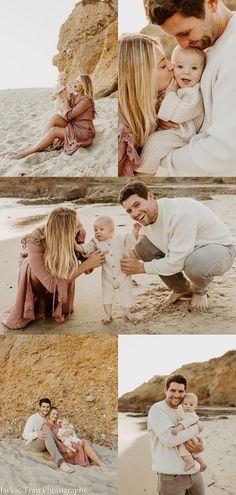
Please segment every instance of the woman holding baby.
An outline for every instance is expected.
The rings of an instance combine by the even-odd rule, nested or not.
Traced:
[[[124,35],[119,42],[119,144],[119,176],[146,175],[161,175],[159,169],[161,162],[169,153],[190,141],[191,137],[197,133],[201,126],[204,114],[199,82],[205,66],[205,53],[194,47],[183,49],[179,46],[173,51],[171,61],[167,60],[157,39],[152,38],[143,34]]]
[[[70,156],[80,147],[88,147],[92,142],[95,136],[95,130],[93,120],[95,117],[95,110],[92,81],[88,75],[82,74],[74,81],[74,91],[68,97],[65,84],[65,79],[63,79],[63,86],[60,82],[57,86],[59,93],[57,91],[55,97],[58,103],[61,103],[59,112],[53,115],[46,126],[42,139],[33,147],[23,152],[15,154],[12,158],[17,159],[21,159],[33,153],[40,152],[53,145],[54,149],[59,149],[63,148]],[[64,107],[64,112],[60,109]],[[59,92],[59,87],[61,88]]]
[[[20,265],[17,295],[15,305],[1,314],[1,322],[10,329],[17,329],[25,327],[28,323],[38,318],[45,319],[52,316],[59,323],[63,323],[65,315],[69,315],[73,310],[76,278],[82,274],[102,265],[105,259],[104,254],[98,250],[85,260],[76,251],[77,244],[85,241],[86,232],[77,217],[76,210],[64,207],[60,207],[55,209],[50,213],[46,222],[41,228],[36,228],[32,233],[28,234],[21,240],[22,250],[20,257]]]
[[[89,441],[75,438],[75,434],[73,429],[73,425],[70,425],[68,421],[65,419],[61,421],[61,425],[58,424],[59,413],[57,407],[52,407],[48,416],[47,423],[44,424],[42,428],[44,430],[51,430],[56,444],[59,451],[62,455],[64,459],[67,463],[75,465],[79,465],[83,467],[90,467],[90,460],[95,462],[96,465],[100,467],[104,466],[104,464],[94,451]],[[70,433],[74,441],[72,441],[70,446],[66,445],[67,443],[65,439],[68,438]],[[66,436],[66,432],[68,432],[67,438]]]

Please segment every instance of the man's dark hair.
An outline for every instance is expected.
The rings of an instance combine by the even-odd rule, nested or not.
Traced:
[[[144,4],[147,15],[151,23],[161,25],[171,17],[177,12],[181,14],[185,17],[190,17],[192,16],[198,18],[205,18],[205,0],[144,0]]]
[[[43,398],[39,400],[39,406],[42,407],[40,406],[44,403],[48,403],[50,406],[51,409],[51,403],[50,399],[46,398]]]
[[[148,194],[150,190],[146,185],[146,184],[140,181],[132,181],[124,186],[121,190],[118,197],[118,202],[121,204],[132,195],[136,194],[140,197],[146,199],[148,198]]]
[[[185,377],[181,375],[175,374],[177,375],[171,375],[167,377],[165,385],[165,389],[168,390],[171,383],[174,382],[180,384],[184,384],[186,390],[187,385],[187,381]]]

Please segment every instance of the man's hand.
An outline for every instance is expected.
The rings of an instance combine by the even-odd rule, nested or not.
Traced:
[[[190,438],[190,440],[184,443],[185,446],[187,450],[191,453],[197,454],[198,453],[202,452],[204,450],[203,441],[201,439],[197,439],[197,441],[193,442]]]
[[[40,440],[44,440],[46,438],[47,432],[44,430],[40,430],[37,435],[37,438]]]
[[[198,422],[197,425],[198,423],[199,433],[203,431],[203,429],[204,429],[202,424],[199,420]]]
[[[122,272],[128,275],[143,273],[145,273],[144,269],[144,265],[143,263],[132,259],[133,258],[123,257],[121,260],[121,268]]]

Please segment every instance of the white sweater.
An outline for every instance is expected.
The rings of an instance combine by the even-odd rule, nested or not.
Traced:
[[[150,408],[148,416],[148,430],[150,435],[152,460],[152,470],[158,473],[183,475],[187,473],[184,470],[184,464],[180,456],[176,447],[191,439],[193,437],[199,433],[198,425],[191,426],[175,435],[171,434],[171,428],[178,425],[178,417],[177,410],[168,406],[165,400],[155,404]],[[192,469],[188,471],[188,474],[196,473],[200,468],[199,464],[195,462],[195,465]]]
[[[146,227],[142,227],[140,234],[145,236],[166,255],[161,259],[155,259],[149,262],[144,262],[144,269],[146,273],[167,276],[177,273],[183,270],[186,258],[195,248],[209,244],[231,245],[234,241],[228,228],[209,208],[200,202],[190,198],[177,198],[171,199],[163,198],[157,201],[158,207],[158,217],[155,223]]]
[[[190,143],[170,154],[161,161],[161,166],[157,175],[168,176],[236,176],[236,121],[235,117],[236,97],[236,65],[234,62],[236,55],[236,13],[234,13],[221,37],[217,39],[213,46],[207,49],[207,63],[201,81],[201,89],[205,110],[205,116],[204,121],[199,133],[192,138]]]
[[[38,434],[42,427],[45,422],[45,418],[42,417],[39,413],[35,413],[29,417],[26,423],[23,433],[23,437],[26,441],[27,444],[29,444],[34,440],[37,438]]]

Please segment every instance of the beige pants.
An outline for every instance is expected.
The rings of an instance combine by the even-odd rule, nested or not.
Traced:
[[[192,475],[177,475],[159,474],[158,479],[158,488],[157,490],[159,495],[205,495],[205,490],[203,481],[201,473],[196,473]]]

